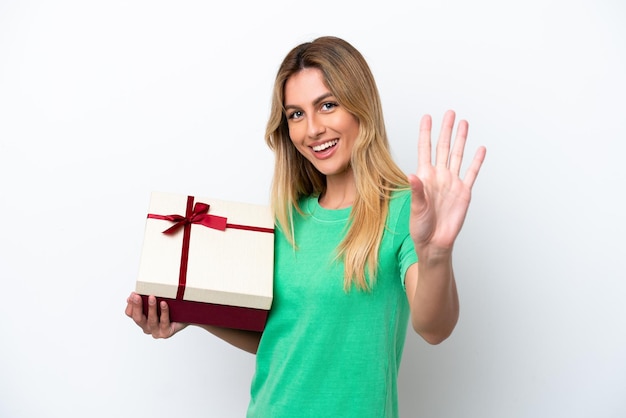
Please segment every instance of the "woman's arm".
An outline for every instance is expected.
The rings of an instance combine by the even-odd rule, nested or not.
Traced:
[[[158,339],[169,338],[189,325],[177,322],[170,322],[169,309],[166,302],[161,301],[160,306],[161,312],[160,317],[157,313],[156,299],[153,295],[148,298],[148,316],[144,315],[142,305],[142,300],[141,296],[133,292],[127,299],[127,306],[125,310],[126,315],[132,319],[143,331],[146,334],[152,335],[153,338]],[[202,328],[208,331],[232,345],[250,353],[255,354],[257,350],[261,335],[260,332],[230,329],[206,325],[198,325]]]
[[[217,327],[208,325],[197,325],[213,334],[219,338],[234,346],[252,354],[256,354],[262,333],[261,332]]]
[[[454,243],[463,225],[471,198],[471,190],[484,160],[486,152],[484,147],[478,148],[464,178],[460,178],[460,173],[468,130],[468,123],[463,120],[458,123],[454,144],[450,145],[455,121],[455,113],[449,110],[444,116],[435,154],[435,164],[432,163],[431,137],[432,121],[428,114],[422,118],[418,143],[418,169],[416,175],[409,176],[412,193],[410,225],[410,232],[420,261],[408,269],[405,279],[407,294],[411,308],[411,318],[414,329],[428,342],[436,344],[444,340],[451,334],[458,320],[459,306],[456,284],[452,264],[452,254]]]
[[[411,322],[414,330],[425,340],[431,344],[439,344],[450,336],[456,325],[459,315],[459,302],[453,270],[451,257],[435,260],[420,257],[420,262],[413,265],[407,270],[405,281],[407,295],[411,309]]]

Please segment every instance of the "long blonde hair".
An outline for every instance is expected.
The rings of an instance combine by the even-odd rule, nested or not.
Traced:
[[[298,204],[300,197],[323,194],[326,189],[326,179],[308,160],[299,153],[291,141],[284,106],[284,90],[286,82],[291,76],[305,68],[317,68],[322,72],[325,83],[340,105],[356,117],[359,123],[359,133],[352,150],[351,163],[356,185],[356,197],[352,207],[346,235],[338,247],[336,257],[344,261],[344,289],[349,290],[354,283],[358,289],[369,290],[374,283],[380,244],[385,226],[391,191],[398,188],[406,188],[408,183],[405,175],[391,158],[379,94],[372,74],[367,63],[359,51],[346,41],[335,37],[320,37],[311,42],[306,42],[292,49],[287,55],[280,66],[275,81],[270,114],[264,139],[275,154],[275,166],[271,197],[271,202],[278,224],[291,244],[297,248],[293,231],[293,210],[303,213]]]

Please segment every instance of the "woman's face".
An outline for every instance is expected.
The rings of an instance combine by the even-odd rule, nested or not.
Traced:
[[[294,74],[288,79],[285,85],[284,105],[288,122],[289,134],[292,142],[299,152],[313,164],[317,170],[328,177],[338,176],[345,176],[350,170],[350,159],[353,146],[359,131],[359,124],[356,117],[340,106],[324,82],[321,71],[315,68],[306,68]]]

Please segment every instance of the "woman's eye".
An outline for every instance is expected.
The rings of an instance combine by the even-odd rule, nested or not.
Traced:
[[[293,111],[295,112],[291,112],[288,116],[289,119],[297,119],[301,117],[302,116],[302,112],[300,111]]]
[[[333,102],[327,102],[322,104],[322,110],[327,111],[331,110],[337,106],[338,106],[338,104]]]

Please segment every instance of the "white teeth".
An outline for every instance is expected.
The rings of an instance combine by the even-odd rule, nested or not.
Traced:
[[[312,147],[312,149],[316,152],[322,151],[331,147],[337,144],[338,140],[334,140]]]

